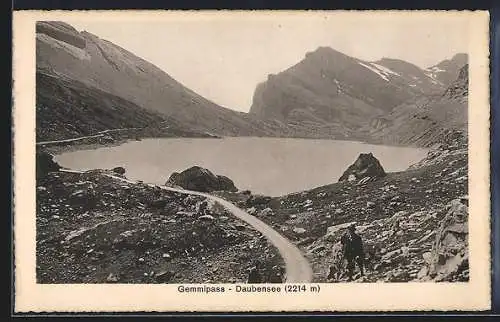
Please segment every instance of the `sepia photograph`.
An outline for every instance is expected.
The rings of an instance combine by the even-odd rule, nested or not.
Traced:
[[[471,256],[473,214],[480,224],[489,221],[479,202],[473,204],[478,210],[470,211],[469,196],[489,191],[481,173],[471,184],[470,170],[485,164],[471,164],[471,144],[479,144],[482,137],[471,143],[470,75],[474,68],[487,68],[488,48],[480,57],[471,40],[489,35],[473,33],[473,18],[489,17],[465,12],[427,14],[406,12],[396,13],[334,13],[220,13],[162,14],[138,15],[45,14],[32,15],[33,105],[22,109],[32,115],[34,182],[34,281],[37,285],[154,284],[176,284],[175,293],[234,293],[313,292],[352,284],[381,285],[469,285],[473,267],[480,258]],[[487,98],[474,106],[480,122],[488,118],[489,108]],[[488,91],[487,71],[475,88]],[[489,245],[477,246],[479,254],[489,254]]]

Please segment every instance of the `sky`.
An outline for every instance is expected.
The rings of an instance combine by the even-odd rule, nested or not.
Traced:
[[[297,63],[304,58],[306,53],[314,50],[321,46],[329,46],[348,55],[368,61],[372,61],[387,57],[405,60],[423,68],[429,67],[460,52],[468,53],[468,20],[466,15],[441,13],[435,15],[412,13],[396,14],[326,14],[268,14],[184,15],[150,16],[134,19],[130,16],[122,16],[107,20],[105,16],[64,20],[80,31],[85,30],[122,47],[157,66],[181,83],[203,96],[222,106],[247,113],[250,108],[255,87],[266,79],[269,74],[275,74]]]

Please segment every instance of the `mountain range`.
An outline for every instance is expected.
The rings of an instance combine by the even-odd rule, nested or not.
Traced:
[[[442,96],[454,83],[451,79],[458,81],[460,70],[466,63],[467,55],[457,54],[452,58],[428,69],[422,69],[415,65],[401,60],[384,58],[375,62],[369,62],[348,56],[328,47],[322,47],[317,50],[307,54],[303,60],[286,70],[276,75],[269,75],[268,79],[257,86],[250,113],[261,119],[279,119],[287,124],[308,123],[314,128],[335,127],[342,129],[345,137],[369,142],[384,139],[373,130],[381,128],[377,121],[389,120],[393,123],[404,120],[393,116],[407,113],[406,105],[410,105],[418,109],[418,102],[433,97],[441,97],[439,101],[452,111],[465,110],[468,106]],[[404,133],[398,131],[389,132],[394,138]],[[431,110],[433,102],[427,102],[426,106]],[[400,129],[395,127],[384,127],[394,130]],[[415,142],[395,142],[390,142],[410,144]]]
[[[37,141],[64,139],[108,129],[146,126],[150,124],[163,124],[193,133],[204,133],[223,136],[259,136],[350,139],[371,142],[412,145],[427,145],[437,141],[418,138],[416,132],[423,131],[429,137],[438,138],[440,133],[450,128],[464,128],[467,122],[467,105],[466,54],[460,54],[424,69],[402,60],[386,58],[373,62],[364,61],[344,54],[328,47],[322,47],[305,55],[304,59],[293,66],[275,75],[269,75],[268,79],[257,86],[249,114],[222,107],[194,92],[151,63],[112,43],[85,31],[80,32],[65,22],[45,21],[36,24],[37,100]],[[428,117],[414,126],[412,116],[419,114],[418,119]]]

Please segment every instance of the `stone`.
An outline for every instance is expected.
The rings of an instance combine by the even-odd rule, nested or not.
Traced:
[[[175,276],[175,272],[168,270],[163,270],[165,271],[161,271],[155,274],[155,279],[160,282],[168,282]]]
[[[422,256],[425,262],[430,264],[432,260],[432,253],[430,252],[426,252],[422,254]]]
[[[374,178],[380,178],[386,176],[386,173],[382,167],[379,161],[374,157],[372,153],[361,153],[353,164],[347,168],[340,178],[338,182],[347,181],[360,180],[367,177]]]
[[[229,178],[225,176],[221,175],[217,175],[218,182],[218,186],[217,190],[220,191],[226,191],[233,192],[237,192],[238,190],[235,186],[233,181]]]
[[[327,232],[326,235],[332,235],[336,233],[341,230],[348,228],[351,225],[357,223],[355,222],[346,222],[348,223],[338,224],[340,225],[331,226],[327,228]]]
[[[61,167],[58,163],[54,161],[54,156],[44,151],[37,149],[36,154],[36,178],[38,179],[46,176],[46,175],[51,172],[58,171],[62,168]]]
[[[295,227],[293,228],[293,232],[295,232],[297,234],[303,234],[307,231],[303,228],[299,227]]]
[[[234,226],[236,230],[241,231],[245,230],[246,228],[246,226],[242,224],[235,224]]]
[[[369,180],[370,182],[371,177],[366,177],[364,178],[360,180],[359,180],[358,184],[361,185],[367,183]]]
[[[126,171],[125,168],[121,167],[116,167],[112,169],[113,172],[120,175],[124,175]]]
[[[179,186],[185,189],[202,192],[222,191],[237,192],[238,190],[234,185],[233,181],[227,177],[213,174],[212,172],[207,169],[198,166],[194,166],[187,169],[180,173],[175,172],[170,176],[165,185],[170,186]]]
[[[209,215],[201,215],[203,216],[199,216],[198,219],[200,220],[213,221],[215,218],[213,216]]]
[[[436,280],[446,280],[453,277],[456,272],[463,267],[468,265],[468,231],[467,227],[468,213],[468,207],[462,203],[460,199],[454,199],[445,208],[446,213],[441,221],[440,221],[432,248],[429,271],[431,276],[435,276]]]
[[[111,273],[107,276],[106,281],[112,283],[117,282],[119,281],[119,277],[117,276],[112,273]]]
[[[264,209],[260,212],[261,217],[262,216],[270,216],[274,215],[274,213],[272,209],[270,208],[266,208]]]

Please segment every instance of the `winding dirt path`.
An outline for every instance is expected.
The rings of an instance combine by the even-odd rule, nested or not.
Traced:
[[[220,204],[235,216],[244,221],[260,232],[277,248],[285,263],[286,277],[286,283],[307,283],[311,282],[313,274],[310,264],[300,251],[291,241],[284,237],[270,226],[257,218],[249,214],[232,203],[224,199],[205,193],[182,189],[149,184],[149,186],[156,187],[160,187],[161,189],[185,194],[202,196],[212,200]],[[111,175],[106,175],[112,178],[132,184],[136,184],[137,182]],[[83,173],[83,171],[71,170],[64,169],[63,172]]]
[[[132,130],[138,130],[142,128],[120,128],[118,129],[110,129],[98,132],[96,134],[88,136],[84,136],[68,139],[49,141],[47,141],[37,142],[36,145],[39,146],[51,145],[55,144],[66,143],[74,142],[86,139],[97,138],[105,136],[105,134],[123,131]]]
[[[306,283],[311,282],[312,278],[312,270],[307,260],[293,243],[284,237],[270,226],[224,199],[209,194],[193,191],[167,187],[161,187],[162,189],[187,194],[202,196],[215,201],[220,204],[238,218],[246,222],[255,229],[260,232],[277,248],[285,263],[286,269],[286,282],[289,283],[299,282]]]

